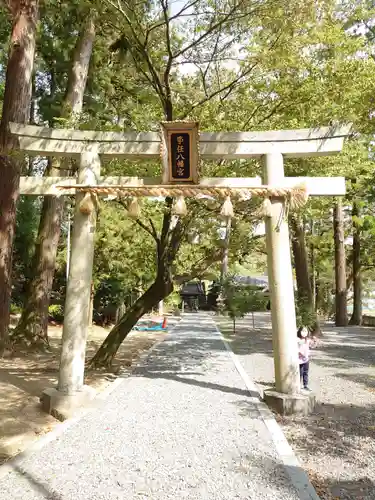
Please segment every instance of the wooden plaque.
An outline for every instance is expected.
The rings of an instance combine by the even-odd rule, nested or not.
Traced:
[[[161,122],[161,155],[163,166],[163,184],[180,183],[192,183],[197,184],[199,180],[199,126],[197,122]]]

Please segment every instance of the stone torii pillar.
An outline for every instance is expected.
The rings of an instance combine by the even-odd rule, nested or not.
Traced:
[[[42,408],[47,412],[62,420],[73,414],[77,407],[83,406],[94,397],[95,391],[84,383],[86,341],[88,328],[94,248],[94,244],[97,209],[94,199],[90,194],[77,193],[73,225],[71,260],[67,285],[64,313],[64,321],[58,383],[57,388],[48,388],[43,391],[41,398]],[[87,184],[96,185],[100,174],[100,159],[98,154],[92,151],[81,154],[78,176],[77,181]]]
[[[285,199],[271,199],[271,216],[265,219],[266,233],[267,263],[270,293],[275,376],[275,391],[264,391],[264,399],[280,413],[308,413],[314,404],[313,396],[300,396],[300,384],[299,365],[296,345],[297,341],[296,334],[297,329],[296,322],[293,278],[289,235],[288,220],[283,217]],[[266,154],[262,159],[264,183],[270,186],[282,185],[284,181],[284,174],[283,155],[277,152]]]

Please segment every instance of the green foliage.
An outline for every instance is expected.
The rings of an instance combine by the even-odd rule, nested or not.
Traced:
[[[222,307],[222,312],[226,313],[233,321],[234,329],[236,319],[244,317],[247,314],[251,312],[264,311],[266,310],[267,300],[264,293],[254,286],[238,284],[233,277],[229,277],[224,282],[222,288],[222,294],[223,298]]]
[[[48,309],[49,315],[50,318],[55,321],[60,323],[61,322],[62,322],[64,317],[64,313],[63,306],[62,306],[58,304],[51,304]]]
[[[14,315],[21,314],[22,310],[22,307],[14,303],[11,303],[10,309],[10,313]]]
[[[153,281],[156,274],[156,247],[154,239],[131,219],[126,214],[125,208],[116,202],[108,202],[102,204],[96,236],[93,279],[96,292],[95,299],[95,307],[102,310],[111,305],[115,306],[125,302],[129,304],[132,302],[134,293],[144,291]],[[153,210],[153,203],[145,201],[143,205],[143,211],[145,215]],[[159,222],[156,214],[155,223]]]
[[[362,227],[364,276],[367,281],[375,278],[373,252],[375,233],[372,144],[370,140],[374,131],[373,98],[375,88],[373,51],[374,41],[372,23],[374,9],[370,2],[324,2],[275,0],[236,2],[234,15],[224,18],[230,4],[220,0],[213,5],[201,0],[194,3],[189,16],[182,12],[167,28],[161,2],[143,2],[129,6],[129,2],[98,2],[75,0],[62,7],[53,0],[47,0],[41,6],[36,56],[34,98],[38,123],[62,126],[61,105],[66,87],[72,52],[80,27],[91,9],[98,11],[97,33],[84,100],[84,110],[79,126],[83,129],[144,131],[158,129],[160,120],[165,117],[168,85],[174,118],[198,119],[202,130],[227,131],[307,127],[331,123],[337,120],[354,123],[354,130],[365,134],[347,141],[343,153],[337,156],[287,160],[286,175],[343,175],[357,182],[348,181],[346,234],[350,235],[352,231],[350,216],[351,199],[360,200],[362,211],[355,221]],[[130,304],[153,282],[156,274],[156,245],[153,237],[138,224],[127,217],[124,208],[116,202],[103,202],[96,237],[94,272],[95,307],[99,312],[122,303]],[[219,217],[220,203],[198,201],[189,203],[189,232],[198,235],[198,243],[193,243],[185,234],[173,266],[173,277],[217,277],[220,273],[222,242],[218,233],[222,223]],[[333,284],[332,199],[312,199],[302,212],[311,229],[307,229],[306,240],[310,253],[314,250],[319,311],[328,311]],[[253,235],[259,221],[252,216],[259,201],[252,201],[245,207],[235,206],[236,217],[232,225],[229,253],[230,271],[245,274],[262,274],[266,267],[264,239]],[[15,295],[20,295],[25,282],[38,224],[39,199],[21,198],[18,210],[14,265]],[[261,173],[257,159],[243,161],[203,161],[201,175],[222,177],[251,176]],[[160,161],[116,160],[103,164],[103,175],[157,176],[161,173]],[[150,226],[150,218],[159,234],[164,214],[164,203],[145,199],[140,222]],[[0,98],[2,94],[9,28],[9,16],[5,7],[1,8]],[[64,226],[59,251],[55,290],[61,296],[65,291],[66,233]],[[233,292],[232,307],[234,316],[256,305],[256,298],[242,288],[241,295]],[[176,15],[184,6],[184,2],[177,2],[167,16]],[[359,21],[367,30],[351,30]],[[297,317],[306,317],[301,308]],[[186,50],[194,40],[199,43]]]
[[[173,311],[177,308],[178,308],[181,302],[181,298],[179,293],[178,291],[174,291],[168,296],[164,302],[167,309],[169,309],[172,311]]]
[[[21,196],[18,203],[17,210],[17,218],[15,238],[13,250],[13,280],[12,301],[19,306],[23,303],[26,284],[30,274],[30,265],[34,250],[35,242],[38,230],[39,221],[40,199],[26,196]]]
[[[313,328],[316,323],[316,314],[306,302],[302,300],[296,299],[296,316],[297,328],[302,327]]]

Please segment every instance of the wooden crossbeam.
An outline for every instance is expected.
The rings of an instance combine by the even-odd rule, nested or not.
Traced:
[[[344,177],[285,177],[281,187],[292,188],[302,184],[306,185],[309,196],[340,196],[346,193]],[[75,190],[74,188],[61,191],[56,188],[57,185],[65,185],[74,186],[77,179],[69,177],[21,177],[20,188],[20,193],[24,195],[75,195]],[[252,178],[202,178],[199,183],[201,186],[225,188],[252,188],[261,186],[262,182],[260,177]],[[145,186],[161,185],[161,178],[148,178],[128,177],[102,176],[98,178],[98,184],[134,187]]]
[[[332,154],[341,151],[344,139],[350,133],[350,126],[326,127],[315,129],[250,132],[201,132],[200,137],[200,152],[202,157],[208,159],[243,159],[262,156],[268,153],[277,151],[288,157],[312,156]],[[83,131],[49,128],[11,123],[10,128],[11,133],[19,138],[19,148],[30,154],[62,156],[77,156],[84,152],[94,152],[104,156],[116,156],[122,158],[132,158],[155,159],[160,157],[160,135],[156,132],[130,133]]]

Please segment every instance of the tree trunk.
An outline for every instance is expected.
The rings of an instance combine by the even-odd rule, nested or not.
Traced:
[[[295,266],[298,296],[312,305],[312,293],[309,272],[307,252],[305,238],[304,226],[302,222],[293,217],[291,218],[292,238],[292,248]]]
[[[163,273],[160,274],[151,286],[135,303],[124,315],[110,332],[97,352],[90,362],[90,366],[97,368],[104,367],[108,368],[112,363],[115,356],[120,346],[139,319],[153,308],[161,300],[167,297],[173,290],[173,283],[171,280],[165,281],[163,277]]]
[[[292,239],[292,248],[294,260],[297,285],[298,298],[300,302],[310,313],[314,320],[314,324],[305,326],[312,327],[314,334],[320,334],[321,332],[319,321],[315,310],[313,294],[312,290],[309,270],[308,255],[305,238],[305,230],[303,222],[295,217],[291,217],[290,220]]]
[[[12,340],[17,343],[25,343],[36,348],[48,345],[48,311],[56,264],[56,258],[64,206],[64,198],[59,198],[52,196],[45,196],[43,204],[32,268],[32,279],[29,285],[24,307],[20,321],[14,333]],[[61,114],[66,119],[73,122],[68,125],[74,125],[82,111],[84,91],[86,86],[89,64],[95,36],[95,27],[92,16],[85,23],[74,50],[73,61]],[[64,164],[67,169],[67,160],[63,160],[54,168],[48,169],[47,175],[53,176],[66,175],[67,170],[60,167]]]
[[[311,244],[310,247],[310,252],[311,258],[310,256],[311,268],[311,280],[312,300],[312,304],[315,312],[317,310],[316,305],[316,280],[315,259],[315,249],[313,244]]]
[[[20,320],[12,336],[12,342],[19,344],[25,344],[29,347],[42,348],[48,347],[48,313],[50,294],[52,289],[56,260],[56,256],[60,233],[61,220],[63,211],[63,199],[52,196],[45,196],[44,199],[35,250],[33,259],[31,275],[32,277],[28,287],[23,310]],[[55,170],[53,167],[49,169],[52,176]]]
[[[91,285],[90,294],[90,300],[88,318],[88,326],[90,329],[93,325],[93,319],[94,303],[95,291],[94,287],[94,283],[92,281]]]
[[[334,207],[334,223],[333,221],[334,231],[335,259],[335,286],[336,290],[335,297],[335,322],[336,326],[345,326],[348,324],[347,309],[347,299],[346,276],[346,262],[344,240],[344,227],[342,203],[341,199],[339,199]]]
[[[16,142],[9,133],[9,122],[25,123],[29,122],[32,87],[35,46],[35,36],[38,13],[38,0],[24,0],[22,1],[10,1],[9,4],[13,20],[9,54],[6,75],[1,125],[0,126],[1,153],[0,158],[0,356],[8,342],[10,311],[11,287],[12,253],[15,230],[16,214],[16,205],[19,193],[19,185],[22,165],[23,163],[22,156],[10,152],[18,146]]]
[[[75,46],[72,65],[68,80],[67,88],[62,108],[62,116],[70,121],[69,126],[75,125],[81,114],[83,106],[83,101],[86,85],[91,57],[96,33],[95,26],[95,13],[91,12],[84,24],[82,30]]]
[[[126,311],[126,306],[124,302],[120,302],[122,303],[118,305],[116,309],[116,325],[124,315]]]
[[[312,297],[312,304],[315,312],[317,312],[316,301],[317,285],[316,276],[315,253],[315,247],[313,239],[312,240],[310,244],[310,260],[311,278],[310,282]],[[314,224],[312,220],[311,222],[311,233],[312,239],[314,236]]]
[[[353,252],[352,256],[353,280],[353,289],[354,293],[353,302],[353,312],[350,321],[350,325],[361,325],[362,321],[362,286],[361,263],[361,228],[358,219],[360,216],[360,209],[358,203],[354,200],[352,209],[353,227]]]
[[[175,225],[171,223],[172,219],[171,209],[173,200],[168,197],[165,203],[165,209],[160,237],[154,236],[157,245],[158,255],[158,269],[156,278],[154,282],[142,296],[130,307],[108,335],[95,355],[90,362],[91,366],[96,368],[110,366],[119,348],[133,327],[142,316],[148,312],[173,291],[172,266],[180,247],[183,237],[188,229],[189,223],[185,216],[183,222],[180,218]]]
[[[322,296],[321,290],[320,275],[319,270],[316,271],[315,284],[315,310],[318,311],[321,309],[322,299],[321,294]]]

